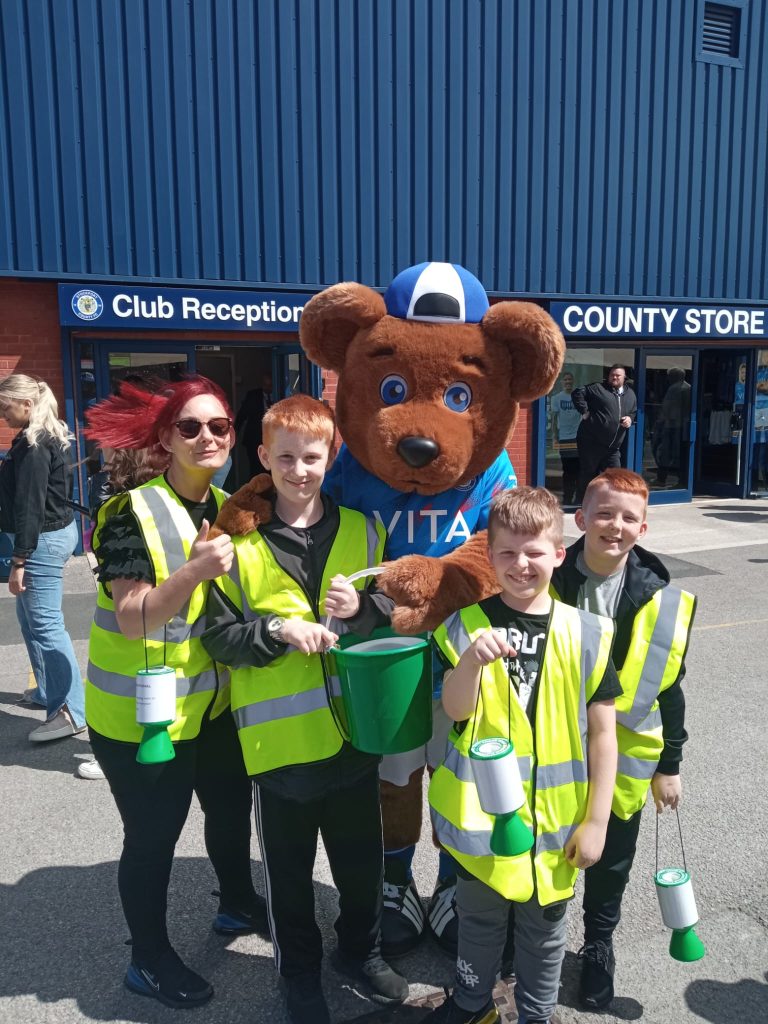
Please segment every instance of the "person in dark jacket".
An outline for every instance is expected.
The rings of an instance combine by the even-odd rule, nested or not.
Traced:
[[[621,466],[621,448],[626,435],[636,418],[637,402],[634,391],[626,384],[626,370],[619,364],[614,364],[609,370],[606,380],[574,389],[572,399],[574,407],[581,415],[582,419],[577,432],[577,445],[579,460],[579,478],[575,498],[577,505],[582,503],[586,487],[591,479],[604,469]]]
[[[583,906],[585,927],[580,994],[582,1005],[591,1010],[606,1008],[613,997],[614,954],[612,937],[620,918],[621,903],[634,858],[641,816],[649,784],[658,814],[666,807],[676,810],[681,796],[680,764],[687,735],[684,725],[685,701],[681,685],[685,672],[685,654],[695,611],[695,597],[670,586],[670,576],[659,559],[636,543],[647,531],[648,486],[638,474],[622,468],[607,470],[590,482],[575,522],[586,535],[568,548],[563,564],[554,571],[552,585],[557,595],[564,603],[613,618],[617,626],[613,658],[624,693],[616,702],[619,745],[619,771],[602,859],[586,871]]]
[[[234,426],[235,432],[246,452],[249,469],[249,479],[263,471],[257,450],[262,443],[262,420],[272,403],[272,373],[265,373],[262,378],[260,387],[248,391],[236,415]]]
[[[46,383],[23,374],[12,374],[0,382],[0,416],[18,431],[0,469],[0,529],[14,537],[8,588],[16,598],[17,616],[37,685],[25,691],[22,703],[46,707],[46,721],[28,735],[33,744],[65,738],[85,731],[83,681],[71,639],[65,627],[62,609],[64,567],[78,543],[78,532],[72,508],[68,503],[72,493],[72,470],[69,449],[71,436],[66,424],[58,418],[57,400]]]

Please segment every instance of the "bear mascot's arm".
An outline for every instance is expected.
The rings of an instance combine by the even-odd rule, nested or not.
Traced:
[[[271,475],[264,473],[254,477],[245,485],[239,489],[224,502],[208,535],[209,540],[226,533],[232,536],[246,535],[263,523],[270,522],[272,515],[272,502],[274,498],[274,490]]]
[[[455,611],[499,592],[500,588],[487,556],[487,531],[480,531],[453,552],[440,558],[416,555],[405,556],[397,561],[386,563],[386,570],[377,578],[377,585],[397,603],[392,616],[392,625],[399,633],[407,635],[435,629]]]

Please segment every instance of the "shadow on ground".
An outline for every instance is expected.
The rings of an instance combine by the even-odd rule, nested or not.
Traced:
[[[45,709],[24,708],[24,712],[12,713],[0,711],[3,741],[0,745],[0,766],[17,766],[40,771],[50,771],[73,775],[79,762],[91,758],[90,747],[87,741],[87,732],[75,737],[70,737],[41,744],[32,744],[28,738],[30,732],[45,721]],[[0,707],[17,705],[19,693],[0,692]]]
[[[5,939],[0,978],[0,999],[5,1000],[3,1019],[25,1024],[42,1016],[27,1001],[14,1003],[14,998],[32,997],[42,1004],[74,1001],[80,1016],[62,1006],[62,1020],[119,1021],[131,1024],[160,1024],[179,1018],[174,1011],[124,990],[123,979],[131,955],[117,888],[117,861],[110,861],[82,867],[60,866],[32,870],[15,884],[0,885],[0,932]],[[186,963],[213,983],[216,994],[199,1017],[207,1024],[230,1024],[235,1021],[251,1024],[285,1024],[287,1019],[269,944],[253,936],[228,941],[210,929],[218,901],[210,895],[217,881],[206,858],[176,858],[169,891],[168,923],[171,941]],[[334,944],[333,924],[338,906],[336,890],[315,881],[317,916],[325,939],[324,986],[334,1022],[347,1022],[380,1013],[380,1008],[330,967]],[[419,952],[396,962],[396,967],[412,982],[435,984],[443,964],[436,964],[435,950],[424,943]],[[397,1021],[418,1021],[425,1009],[413,1007]],[[452,973],[452,964],[445,958],[446,977]]]
[[[706,979],[694,981],[686,988],[685,999],[690,1009],[704,1020],[717,1024],[727,1019],[733,1019],[734,1010],[738,1008],[742,1021],[768,1022],[768,985],[750,978],[746,978],[737,982],[729,983]],[[765,976],[768,982],[768,972]]]

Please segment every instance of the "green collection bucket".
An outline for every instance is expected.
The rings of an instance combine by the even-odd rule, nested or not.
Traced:
[[[432,734],[432,656],[429,642],[425,636],[405,637],[388,630],[378,630],[369,638],[364,640],[354,634],[342,635],[333,651],[352,745],[361,751],[380,755],[402,753],[424,745]]]

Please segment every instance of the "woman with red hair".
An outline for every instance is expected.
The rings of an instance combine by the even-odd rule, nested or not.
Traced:
[[[169,460],[166,472],[109,500],[100,508],[92,544],[100,567],[97,608],[91,632],[86,687],[86,715],[93,752],[108,781],[124,825],[124,843],[118,871],[118,886],[132,941],[132,957],[124,982],[129,989],[173,1007],[199,1006],[213,995],[212,985],[184,964],[170,943],[166,923],[167,891],[175,848],[195,791],[205,815],[205,845],[219,881],[220,903],[213,929],[228,936],[266,929],[266,907],[253,888],[250,861],[251,792],[229,706],[229,678],[207,655],[200,642],[209,582],[230,569],[234,552],[228,535],[207,539],[225,494],[210,484],[215,473],[226,462],[234,437],[231,411],[222,390],[205,378],[195,376],[151,393],[129,384],[88,411],[87,436],[110,448],[162,449]],[[166,664],[176,671],[176,719],[168,729],[176,755],[166,763],[146,765],[135,760],[143,729],[136,723],[135,678],[139,669]]]

